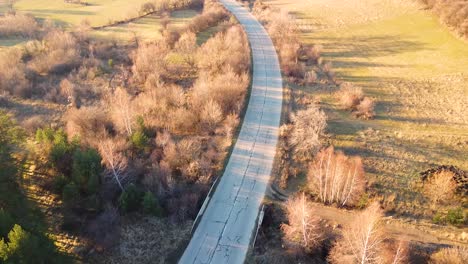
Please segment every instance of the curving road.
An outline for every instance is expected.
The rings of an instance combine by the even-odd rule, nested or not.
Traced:
[[[253,69],[253,77],[251,95],[240,133],[223,175],[195,231],[189,244],[179,262],[183,264],[194,263],[214,263],[218,264],[233,263],[243,263],[256,229],[256,225],[259,212],[269,180],[276,149],[282,104],[282,80],[278,58],[273,44],[265,29],[248,10],[233,0],[219,0],[223,5],[236,16],[246,31],[252,49]]]

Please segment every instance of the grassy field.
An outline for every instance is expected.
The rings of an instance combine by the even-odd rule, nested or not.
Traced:
[[[92,31],[91,36],[102,39],[111,39],[123,43],[127,43],[135,40],[136,36],[140,41],[145,41],[157,39],[161,37],[160,28],[161,30],[161,17],[158,15],[151,15],[146,17],[145,17],[129,23]],[[201,11],[188,9],[186,10],[175,11],[171,13],[169,28],[173,30],[177,30],[182,28],[189,23],[192,18],[197,15]]]
[[[428,211],[428,205],[420,193],[418,173],[435,165],[450,164],[468,171],[468,43],[458,39],[434,17],[410,1],[394,0],[351,0],[347,1],[324,0],[293,1],[289,0],[269,0],[265,2],[292,12],[299,19],[304,43],[322,44],[324,59],[332,62],[339,79],[354,83],[364,88],[365,93],[376,99],[376,119],[368,121],[356,120],[350,113],[340,110],[336,100],[330,92],[316,87],[301,88],[320,98],[330,118],[328,130],[334,135],[331,143],[348,153],[364,157],[367,172],[371,179],[372,189],[383,201],[388,209],[402,215],[418,215]]]
[[[139,41],[148,41],[157,39],[161,37],[160,28],[161,30],[161,16],[154,14],[141,18],[129,23],[108,27],[90,32],[90,36],[98,39],[115,41],[120,44],[127,44],[134,41],[136,37]],[[177,30],[181,29],[190,22],[193,17],[199,14],[201,10],[186,9],[172,12],[170,18],[169,28],[173,30]],[[24,43],[25,39],[16,37],[11,37],[9,38],[0,38],[0,52],[10,47]],[[215,27],[199,34],[199,42],[202,43],[214,33],[216,32]],[[41,13],[34,12],[33,15],[41,17]],[[70,16],[63,19],[72,19]],[[2,5],[0,1],[0,11]]]
[[[4,14],[7,10],[8,12],[8,0],[0,0],[0,14]]]
[[[79,25],[85,19],[93,26],[99,26],[107,24],[112,21],[122,20],[128,18],[138,16],[138,12],[142,4],[149,2],[146,0],[136,0],[132,1],[124,0],[87,0],[88,5],[83,5],[67,3],[63,0],[49,0],[45,1],[29,0],[18,0],[14,5],[15,9],[20,12],[30,13],[39,18],[46,19],[51,19],[60,24],[67,26]]]

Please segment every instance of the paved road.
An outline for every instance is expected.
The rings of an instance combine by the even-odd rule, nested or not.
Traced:
[[[260,208],[269,180],[276,149],[282,104],[282,81],[278,59],[274,46],[263,26],[243,7],[233,0],[220,0],[221,3],[237,17],[247,33],[252,50],[253,64],[253,84],[249,103],[239,136],[225,171],[216,189],[194,234],[179,263],[183,264],[194,263],[214,263],[218,264],[233,263],[243,263],[256,228],[256,223]]]

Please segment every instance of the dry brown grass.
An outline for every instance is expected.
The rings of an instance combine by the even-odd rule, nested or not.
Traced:
[[[432,264],[463,264],[467,262],[468,260],[468,249],[463,247],[455,247],[451,248],[445,248],[438,251],[431,255],[431,257],[429,263]]]
[[[111,252],[102,256],[98,255],[91,259],[97,261],[94,263],[111,264],[151,263],[169,263],[172,254],[190,235],[191,222],[189,221],[183,224],[172,224],[166,219],[161,219],[153,217],[140,217],[132,219],[124,219],[122,222],[119,240],[121,244]]]

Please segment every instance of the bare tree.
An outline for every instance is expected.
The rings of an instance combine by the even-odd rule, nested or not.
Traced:
[[[129,136],[133,134],[134,116],[134,112],[132,103],[132,99],[131,97],[124,88],[117,88],[114,92],[110,99],[111,115],[114,122],[119,129],[126,132]]]
[[[427,195],[431,202],[433,207],[442,202],[443,201],[447,201],[453,198],[456,189],[456,185],[453,172],[449,171],[442,171],[434,174],[432,177],[428,178],[428,181],[426,182],[424,187],[426,195]]]
[[[309,168],[308,179],[309,190],[310,189],[317,193],[318,198],[325,203],[332,203],[336,202],[339,206],[355,205],[365,190],[365,186],[364,171],[362,161],[359,157],[350,158],[346,156],[341,152],[335,152],[333,147],[326,148],[319,152],[314,161]]]
[[[180,38],[176,44],[175,45],[175,49],[183,56],[185,63],[186,63],[191,67],[195,67],[196,62],[195,57],[197,46],[196,39],[196,35],[192,32],[187,32],[183,34],[182,34]]]
[[[286,213],[288,221],[288,224],[282,224],[281,226],[285,239],[290,243],[302,247],[308,252],[312,251],[318,247],[319,247],[324,238],[324,235],[320,223],[320,219],[315,214],[310,205],[310,201],[306,198],[304,192],[302,194],[289,200],[286,204]]]
[[[223,113],[221,108],[217,103],[212,100],[209,100],[203,107],[202,112],[201,110],[200,117],[202,126],[206,128],[206,130],[211,131],[221,122],[223,117]]]
[[[382,216],[382,212],[378,203],[373,203],[365,210],[359,213],[351,223],[343,229],[342,238],[335,243],[330,253],[329,261],[332,263],[358,263],[365,264],[382,263],[383,261],[380,254],[383,244],[384,235],[380,221]]]
[[[388,239],[388,236],[384,230],[382,221],[383,213],[378,203],[374,202],[367,208],[363,211],[357,214],[352,222],[348,225],[344,227],[341,238],[336,241],[331,250],[328,260],[333,264],[349,263],[350,264],[404,264],[408,263],[408,243],[401,241],[392,241]]]
[[[409,263],[409,252],[408,243],[405,241],[391,241],[393,242],[389,242],[385,243],[384,250],[382,254],[384,264],[405,264]]]
[[[125,180],[128,175],[126,175],[127,164],[127,158],[123,155],[122,150],[125,149],[126,143],[124,139],[111,138],[106,136],[99,142],[99,151],[103,159],[104,166],[106,166],[110,176],[113,177],[122,191],[124,190],[122,182]]]
[[[307,109],[298,111],[297,114],[291,116],[293,127],[291,135],[289,138],[289,144],[294,147],[294,151],[297,158],[306,160],[308,159],[319,150],[321,144],[320,142],[320,138],[324,133],[326,126],[326,116],[324,112],[320,110],[316,105],[310,105]]]

